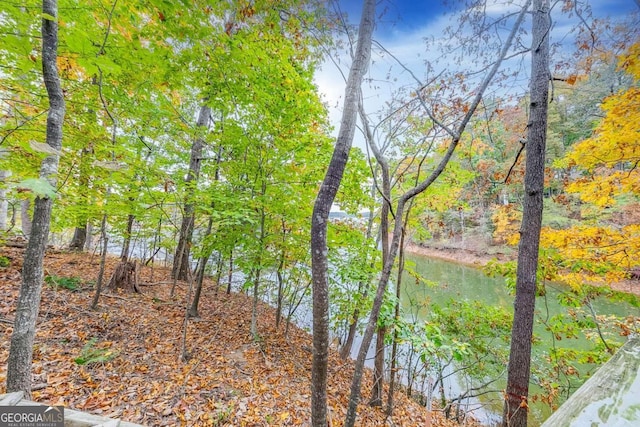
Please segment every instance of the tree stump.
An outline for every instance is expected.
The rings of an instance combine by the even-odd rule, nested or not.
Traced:
[[[135,261],[121,261],[116,267],[105,289],[113,290],[119,288],[123,289],[127,292],[134,293],[141,293],[137,283],[137,274],[136,276],[137,265]]]

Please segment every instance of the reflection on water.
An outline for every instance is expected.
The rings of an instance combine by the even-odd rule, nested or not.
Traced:
[[[418,277],[434,282],[433,286],[423,283],[408,275],[403,280],[402,304],[405,311],[412,310],[414,315],[420,320],[425,318],[429,303],[444,305],[452,299],[456,301],[466,300],[473,301],[480,301],[484,304],[503,307],[513,312],[513,296],[509,294],[505,284],[505,279],[488,277],[479,269],[440,260],[415,255],[411,255],[407,259],[412,262],[411,268],[416,272]],[[539,297],[536,303],[537,317],[547,318],[559,313],[567,312],[567,308],[559,304],[556,297],[561,292],[566,291],[559,285],[548,285],[546,298]],[[600,298],[593,302],[594,311],[599,315],[609,315],[626,316],[632,313],[640,314],[638,309],[632,307],[628,304]],[[499,419],[502,409],[502,397],[500,392],[484,395],[481,400],[489,414],[481,415],[485,422]],[[547,350],[545,346],[551,345],[550,333],[539,322],[534,330],[540,339],[540,343],[534,346],[533,365],[540,363]],[[552,411],[547,404],[531,403],[530,410],[529,425],[537,426],[549,416]],[[577,350],[591,348],[591,343],[582,335],[576,339],[557,341],[555,345]],[[410,307],[412,300],[427,304],[420,309]],[[595,367],[583,367],[582,377],[591,373]],[[496,388],[504,388],[506,381],[504,377]],[[532,386],[530,394],[540,392],[539,388]],[[619,337],[620,342],[624,341],[624,337]]]

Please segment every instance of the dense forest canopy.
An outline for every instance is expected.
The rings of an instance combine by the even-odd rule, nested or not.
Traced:
[[[276,307],[276,328],[286,329],[296,310],[310,310],[322,290],[330,304],[322,310],[328,333],[314,344],[314,357],[328,349],[329,335],[340,339],[343,359],[350,355],[355,335],[363,335],[355,378],[375,333],[377,359],[370,403],[391,412],[397,371],[426,380],[419,369],[444,375],[442,360],[454,361],[481,383],[490,384],[507,361],[506,349],[489,346],[489,339],[508,340],[512,313],[463,301],[433,307],[425,320],[411,323],[401,303],[401,281],[408,276],[426,286],[431,278],[419,276],[405,258],[405,248],[424,246],[501,257],[486,266],[487,274],[506,275],[509,288],[516,289],[516,257],[521,236],[528,142],[534,93],[529,85],[531,32],[530,2],[510,2],[501,8],[492,2],[455,2],[441,33],[424,39],[418,52],[408,52],[389,40],[386,23],[393,14],[392,2],[376,12],[376,28],[355,25],[342,11],[353,5],[316,0],[190,1],[46,0],[4,1],[0,9],[0,241],[27,240],[35,254],[34,236],[43,229],[36,215],[40,203],[49,202],[50,216],[41,242],[76,251],[94,251],[103,255],[92,307],[97,308],[103,287],[140,291],[127,271],[163,263],[173,265],[171,297],[179,280],[194,285],[186,303],[188,316],[196,318],[205,275],[227,290],[246,292],[253,300],[249,332],[255,343],[261,341],[258,302],[264,300]],[[534,368],[539,399],[555,405],[574,389],[579,365],[600,365],[637,327],[637,311],[624,318],[599,318],[590,304],[601,295],[629,301],[637,310],[637,299],[614,292],[610,286],[637,294],[640,274],[640,29],[638,11],[618,20],[595,16],[587,3],[563,1],[551,7],[550,20],[564,24],[550,29],[550,55],[542,193],[543,213],[536,281],[538,297],[545,297],[549,283],[567,285],[560,297],[568,313],[544,324],[557,340],[583,333],[593,345],[580,351],[554,349]],[[359,379],[354,379],[347,424],[352,423],[360,391]],[[55,118],[63,117],[61,147],[51,138]],[[399,355],[404,351],[422,361],[422,368],[410,369]],[[324,228],[322,246],[313,246],[312,222]],[[335,190],[322,210],[316,199],[329,184]],[[115,271],[104,271],[107,254],[121,257]],[[389,397],[382,395],[387,370],[392,372]],[[337,181],[330,175],[337,155],[342,162]],[[341,123],[335,119],[334,103],[346,112]],[[324,262],[324,270],[315,270],[311,260]],[[55,81],[63,95],[56,101]],[[363,27],[374,34],[368,41]]]

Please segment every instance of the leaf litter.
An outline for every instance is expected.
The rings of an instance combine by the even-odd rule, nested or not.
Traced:
[[[142,267],[139,278],[143,294],[129,294],[113,291],[102,294],[98,310],[90,310],[99,264],[98,255],[49,250],[45,259],[45,276],[79,278],[84,285],[75,290],[44,284],[33,355],[33,400],[69,407],[91,413],[151,426],[310,426],[311,336],[307,332],[292,325],[286,338],[282,328],[275,330],[275,310],[264,303],[259,305],[259,342],[255,342],[249,332],[251,313],[250,297],[243,294],[227,294],[209,279],[205,280],[199,311],[201,318],[189,320],[187,335],[188,361],[181,361],[182,332],[185,310],[186,283],[179,282],[175,299],[170,298],[170,268]],[[10,266],[0,269],[0,290],[4,296],[0,303],[0,326],[2,330],[2,345],[0,349],[0,392],[4,392],[6,380],[6,364],[20,280],[23,249],[2,246],[0,254],[10,259]],[[358,409],[358,426],[460,426],[436,411],[430,413],[416,402],[397,391],[393,418],[388,420],[381,409],[362,403]],[[342,361],[332,349],[329,361],[328,405],[330,426],[342,426],[348,403],[353,361]],[[366,371],[362,390],[365,397],[371,386],[371,372]],[[108,258],[106,272],[112,273],[119,259]],[[468,418],[464,425],[479,425]]]

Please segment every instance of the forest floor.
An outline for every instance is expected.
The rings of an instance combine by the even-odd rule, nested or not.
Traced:
[[[201,318],[189,320],[186,346],[190,356],[188,362],[181,362],[182,336],[185,313],[186,284],[179,281],[175,299],[169,296],[171,285],[168,268],[140,268],[141,294],[127,294],[112,290],[102,295],[98,310],[89,309],[99,266],[99,256],[85,253],[70,253],[48,250],[45,262],[45,274],[63,283],[60,278],[75,277],[81,280],[81,287],[73,291],[49,283],[44,285],[35,343],[33,364],[34,382],[33,400],[69,407],[91,413],[151,426],[201,425],[250,426],[310,425],[310,396],[311,336],[307,332],[292,325],[287,336],[275,327],[275,310],[264,304],[259,304],[258,325],[260,339],[257,343],[249,332],[251,317],[251,299],[243,294],[227,294],[207,279],[199,309]],[[4,392],[8,352],[18,291],[23,254],[21,249],[0,246],[0,254],[10,259],[9,267],[0,267],[0,325],[2,332],[0,351],[0,393]],[[389,421],[381,410],[362,403],[358,409],[358,425],[437,426],[460,426],[437,411],[430,412],[400,392],[396,392],[394,416]],[[328,407],[332,426],[342,426],[347,407],[353,361],[344,361],[332,350],[329,361]],[[118,262],[118,258],[108,258],[105,277],[107,281]],[[362,389],[366,396],[371,385],[371,373],[366,371]],[[464,425],[478,425],[469,418]]]

